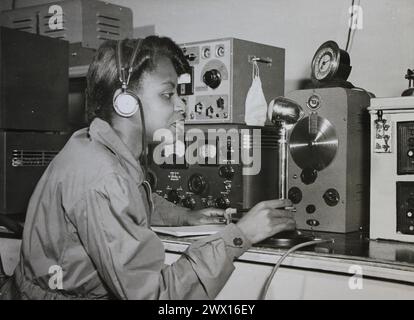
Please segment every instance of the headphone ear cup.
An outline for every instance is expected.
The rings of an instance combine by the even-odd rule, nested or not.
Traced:
[[[118,89],[115,93],[114,95],[113,102],[113,106],[115,110],[116,113],[122,117],[130,117],[134,115],[138,110],[140,107],[140,102],[138,98],[133,94],[127,91],[124,92],[122,89]]]

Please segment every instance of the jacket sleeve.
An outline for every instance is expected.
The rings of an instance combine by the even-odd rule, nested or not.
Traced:
[[[189,210],[189,209],[176,205],[168,201],[162,197],[155,193],[152,194],[152,199],[154,206],[154,210],[152,214],[151,221],[151,225],[158,226],[180,226],[184,225],[185,217]]]
[[[191,245],[173,265],[164,265],[165,256],[164,248],[159,238],[147,225],[147,213],[143,203],[139,204],[140,195],[133,192],[133,182],[116,175],[111,175],[102,179],[98,188],[91,190],[84,195],[83,199],[76,204],[70,214],[71,219],[76,226],[82,243],[96,266],[98,272],[107,286],[120,299],[213,299],[220,291],[234,269],[233,261],[251,246],[237,226],[231,224],[219,233],[203,239]]]

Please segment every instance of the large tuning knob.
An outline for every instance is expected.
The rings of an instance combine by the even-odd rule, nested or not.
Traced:
[[[194,174],[189,178],[188,182],[188,186],[189,190],[195,194],[199,195],[200,194],[206,189],[207,185],[207,183],[204,177],[200,174]]]
[[[216,89],[221,83],[221,73],[216,69],[211,69],[213,70],[206,71],[203,77],[203,80],[206,85],[213,89]]]

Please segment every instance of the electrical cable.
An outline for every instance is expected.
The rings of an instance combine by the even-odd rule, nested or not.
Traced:
[[[354,28],[351,35],[349,46],[349,52],[351,51],[353,44],[355,35],[358,28]],[[362,19],[362,15],[361,18],[358,13],[356,16],[355,24],[358,24],[358,19]],[[361,0],[359,0],[357,5],[359,8],[361,4]]]
[[[350,24],[348,30],[347,41],[345,51],[349,52],[348,51],[349,45],[352,31],[353,21],[354,12],[353,9],[355,1],[356,0],[352,0],[351,9]]]
[[[277,262],[273,268],[271,273],[266,281],[261,294],[259,298],[260,300],[264,300],[266,297],[268,290],[273,279],[280,266],[282,263],[289,255],[295,251],[304,247],[325,243],[334,243],[333,239],[326,240],[320,239],[316,239],[318,240],[314,240],[299,244],[291,248],[285,253],[282,256]]]

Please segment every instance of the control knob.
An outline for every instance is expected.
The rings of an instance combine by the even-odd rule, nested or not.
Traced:
[[[167,200],[175,204],[178,204],[180,202],[180,198],[178,193],[177,190],[172,189],[172,190],[169,191],[167,196]]]
[[[219,176],[228,180],[232,180],[234,176],[235,171],[234,168],[230,165],[224,165],[219,168]]]
[[[220,86],[221,82],[221,73],[216,69],[211,69],[213,70],[206,71],[203,77],[203,80],[206,85],[213,89],[215,89]]]
[[[227,209],[230,205],[230,201],[227,197],[223,196],[220,196],[220,197],[216,199],[215,204],[217,208],[223,209]]]
[[[195,199],[191,196],[187,196],[184,200],[183,198],[182,205],[185,207],[191,209],[191,210],[195,208],[196,204],[196,203]]]

